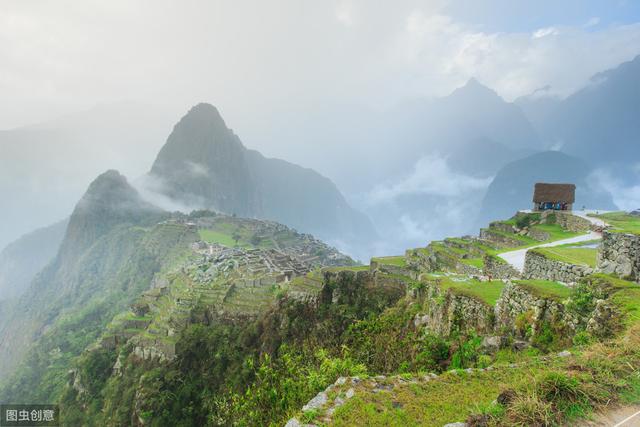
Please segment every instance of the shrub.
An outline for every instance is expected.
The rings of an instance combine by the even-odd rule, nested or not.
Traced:
[[[462,338],[458,345],[457,349],[452,356],[450,368],[455,369],[462,369],[471,367],[475,367],[478,361],[480,354],[479,350],[481,346],[482,341],[481,337],[473,336],[466,339]]]

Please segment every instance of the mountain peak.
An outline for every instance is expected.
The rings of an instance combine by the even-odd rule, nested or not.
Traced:
[[[116,170],[108,170],[100,175],[92,182],[72,213],[60,253],[62,257],[79,253],[79,251],[89,246],[116,225],[126,223],[133,224],[152,223],[160,218],[163,214],[162,210],[143,200],[137,191],[130,185],[125,177]]]
[[[116,170],[110,169],[101,174],[92,181],[87,190],[85,196],[94,194],[98,196],[103,196],[105,192],[111,192],[123,190],[126,190],[129,185],[126,178]]]
[[[211,104],[207,103],[199,103],[189,109],[185,116],[183,116],[176,126],[203,128],[227,129],[226,124],[217,108]]]
[[[479,81],[474,77],[472,77],[467,81],[465,85],[456,89],[451,93],[450,97],[484,97],[501,98],[494,90],[486,86]]]

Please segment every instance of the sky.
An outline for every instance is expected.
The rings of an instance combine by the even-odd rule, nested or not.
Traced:
[[[304,113],[346,105],[385,108],[407,98],[444,95],[474,76],[510,100],[547,85],[562,96],[577,90],[594,73],[612,67],[640,53],[640,2],[615,0],[515,1],[504,0],[428,1],[333,0],[325,1],[299,0],[258,1],[76,0],[41,1],[3,0],[0,9],[0,130],[50,120],[60,115],[122,100],[134,100],[181,112],[197,102],[206,101],[217,105],[232,124],[237,124],[253,139],[277,117],[296,110]]]
[[[214,104],[247,147],[317,170],[335,181],[351,202],[357,202],[363,190],[370,204],[400,192],[424,191],[435,175],[448,185],[433,185],[436,195],[467,194],[487,185],[487,178],[478,179],[454,172],[442,157],[418,158],[414,169],[407,169],[405,180],[361,185],[368,177],[353,177],[348,165],[359,162],[378,168],[381,155],[366,137],[367,120],[417,99],[445,96],[474,77],[509,101],[546,87],[545,93],[564,97],[585,86],[593,75],[640,55],[640,1],[606,0],[521,1],[507,0],[324,0],[180,0],[4,0],[0,2],[0,131],[46,123],[90,129],[91,141],[71,140],[67,151],[54,151],[54,144],[32,149],[0,146],[0,193],[14,200],[15,207],[0,220],[0,246],[23,233],[66,216],[93,177],[109,168],[120,169],[131,181],[147,171],[175,122],[199,101]],[[617,193],[634,195],[628,205],[637,201],[638,188]],[[619,187],[614,177],[603,176],[601,181]],[[108,118],[95,126],[96,117]],[[417,228],[407,219],[407,229]],[[419,235],[426,240],[430,229]],[[449,214],[452,224],[460,220]]]

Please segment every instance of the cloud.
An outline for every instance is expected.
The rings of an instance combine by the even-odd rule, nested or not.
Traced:
[[[378,255],[403,252],[408,247],[424,246],[430,241],[448,236],[465,234],[476,231],[469,228],[474,225],[477,209],[492,178],[478,179],[452,170],[444,157],[437,155],[430,155],[422,158],[417,161],[412,172],[403,178],[391,183],[379,186],[356,201],[366,207],[383,239],[374,247],[374,253]]]
[[[337,0],[307,4],[303,8],[296,0],[284,0],[276,6],[262,1],[215,2],[201,1],[138,0],[31,2],[8,0],[0,4],[0,130],[103,103],[132,99],[184,109],[203,98],[224,107],[226,114],[242,125],[245,133],[261,135],[260,125],[271,120],[264,113],[275,115],[303,107],[353,104],[375,106],[394,104],[408,97],[446,94],[474,75],[510,100],[549,83],[557,94],[565,95],[584,85],[592,74],[614,66],[640,53],[640,24],[563,26],[553,22],[537,31],[489,30],[458,18],[445,0],[400,0],[392,4],[376,0]]]
[[[611,193],[615,204],[621,209],[627,211],[635,210],[640,208],[640,184],[637,184],[640,171],[640,162],[634,166],[630,172],[636,176],[632,181],[623,179],[610,170],[604,169],[598,169],[591,174],[588,181],[589,185],[596,189],[606,191]],[[629,182],[635,182],[636,184],[629,184]]]
[[[545,27],[547,28],[542,28],[535,31],[532,36],[535,39],[541,38],[549,36],[556,36],[560,34],[559,30],[557,28],[553,27]]]
[[[190,161],[185,161],[186,166],[189,173],[194,176],[207,177],[209,176],[209,172],[208,167],[202,164]]]
[[[413,172],[401,180],[392,184],[380,185],[372,190],[368,199],[370,203],[375,204],[392,202],[399,197],[404,196],[424,195],[448,197],[460,197],[469,192],[481,191],[487,188],[493,178],[476,178],[452,171],[444,157],[435,154],[423,157],[416,162]]]
[[[584,27],[587,28],[597,26],[600,22],[600,18],[598,17],[591,17],[584,25]]]

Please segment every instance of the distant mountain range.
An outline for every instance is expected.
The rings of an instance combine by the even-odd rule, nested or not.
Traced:
[[[599,165],[609,163],[622,164],[637,163],[640,156],[640,55],[636,58],[613,69],[594,75],[587,86],[563,100],[546,96],[533,96],[520,98],[516,102],[535,125],[547,146],[555,146],[568,153]]]
[[[5,300],[15,298],[21,295],[39,271],[43,269],[55,256],[63,239],[69,220],[64,220],[51,225],[34,231],[23,236],[9,245],[0,252],[0,300]]]

